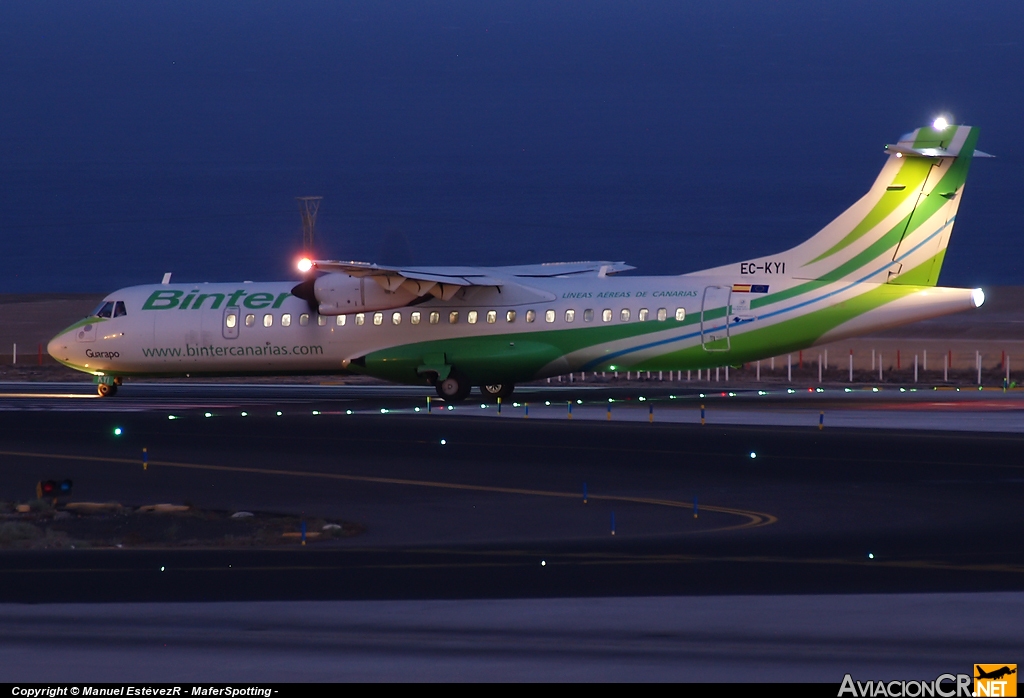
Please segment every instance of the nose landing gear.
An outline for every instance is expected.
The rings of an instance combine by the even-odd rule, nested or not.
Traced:
[[[122,381],[121,377],[99,376],[95,379],[97,383],[97,392],[100,397],[112,397],[117,394],[118,387],[121,385]]]

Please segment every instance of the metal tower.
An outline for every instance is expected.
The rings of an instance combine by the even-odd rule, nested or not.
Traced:
[[[318,210],[321,201],[323,197],[317,196],[308,196],[306,197],[296,197],[302,218],[303,234],[303,251],[311,254],[313,250],[315,226]]]

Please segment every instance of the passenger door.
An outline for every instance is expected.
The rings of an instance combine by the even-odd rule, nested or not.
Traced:
[[[710,352],[720,352],[729,351],[730,347],[729,324],[731,313],[731,299],[732,289],[728,286],[707,286],[704,290],[701,311],[701,339],[704,350]]]

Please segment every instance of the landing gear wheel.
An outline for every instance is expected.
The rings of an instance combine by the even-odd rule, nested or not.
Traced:
[[[111,397],[117,394],[117,384],[107,384],[101,383],[97,385],[97,392],[100,397]]]
[[[471,388],[470,383],[462,376],[456,372],[452,371],[446,379],[438,381],[435,386],[438,395],[449,403],[455,403],[463,401],[469,395]]]
[[[514,384],[508,383],[503,384],[498,384],[480,385],[481,394],[486,398],[496,399],[499,398],[504,400],[512,394],[515,388]]]

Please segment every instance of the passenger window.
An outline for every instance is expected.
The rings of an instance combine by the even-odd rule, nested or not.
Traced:
[[[307,326],[309,321],[309,314],[302,313],[299,317],[299,326]]]
[[[344,326],[346,323],[346,315],[337,315],[336,318],[336,326]],[[361,325],[361,322],[356,323]]]
[[[392,321],[393,325],[400,325],[402,320],[402,313],[395,311],[392,316]]]
[[[565,312],[565,322],[570,323],[574,321],[575,317],[575,309],[567,309]]]
[[[263,322],[263,327],[271,327],[273,324],[273,315],[268,313],[264,315]]]
[[[438,324],[440,316],[438,311],[432,311],[429,315],[429,324],[434,325]]]
[[[675,312],[675,320],[681,322],[685,319],[685,308],[677,308]]]
[[[327,323],[327,319],[325,316],[319,315],[317,317],[317,322],[319,326],[325,326]]]
[[[496,311],[491,310],[486,313],[486,322],[489,324],[494,324],[496,321]]]
[[[383,321],[383,312],[376,312],[373,316],[373,324],[376,326],[380,326]]]
[[[665,321],[667,318],[667,309],[663,308],[659,308],[657,311],[657,317],[658,321]]]
[[[525,319],[527,323],[533,323],[535,320],[536,314],[534,310],[527,310]]]
[[[255,314],[247,314],[245,317],[245,327],[253,327],[255,324]]]
[[[613,314],[611,309],[604,309],[602,312],[602,321],[607,323],[612,321]]]
[[[237,322],[237,314],[232,312],[225,315],[225,326],[230,329],[236,328]]]
[[[591,309],[586,309],[584,312],[584,322],[591,322],[594,317],[594,311]]]
[[[555,319],[555,312],[553,309],[545,310],[545,321],[548,323],[553,323]]]
[[[469,324],[476,324],[478,317],[478,312],[475,310],[473,310],[468,312],[467,320]]]
[[[106,302],[100,306],[100,308],[96,311],[95,315],[102,318],[111,318],[113,310],[113,302]]]
[[[630,319],[630,309],[622,309],[620,313],[620,320],[623,322],[628,322]]]
[[[453,311],[449,313],[449,324],[457,324],[459,319],[459,315],[458,311]]]
[[[291,324],[291,314],[286,313],[281,316],[281,325],[284,327],[289,327]]]
[[[126,315],[126,309],[123,301],[117,301],[114,308],[113,317],[118,317]]]
[[[506,312],[506,321],[510,323],[514,322],[516,318],[516,311],[510,310]]]
[[[365,313],[359,313],[355,315],[355,319],[356,325],[361,326],[364,324],[365,318]]]
[[[420,323],[421,315],[419,311],[415,311],[411,313],[410,320],[411,324],[416,325]]]
[[[638,321],[647,321],[649,314],[648,309],[644,308],[641,308],[638,315]]]

